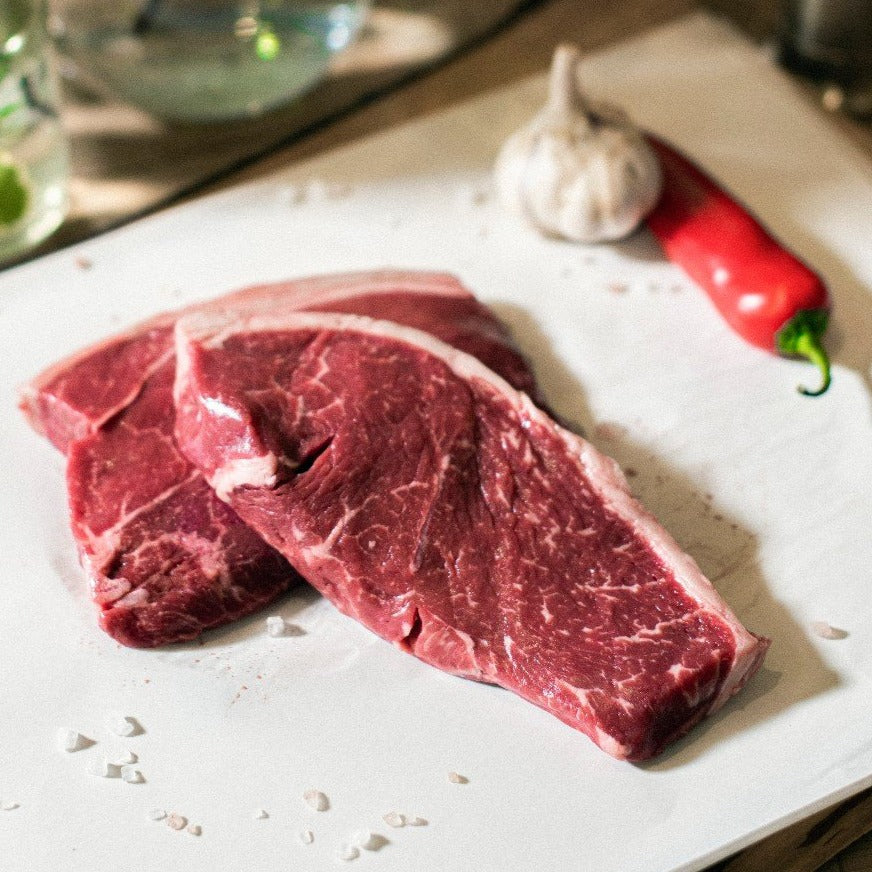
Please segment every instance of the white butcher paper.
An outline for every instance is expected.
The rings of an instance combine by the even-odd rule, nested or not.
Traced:
[[[239,187],[180,206],[0,275],[0,645],[0,799],[19,806],[0,815],[3,867],[14,872],[88,872],[126,868],[132,855],[165,872],[294,869],[329,872],[352,835],[366,828],[388,840],[354,862],[383,872],[596,870],[600,872],[695,870],[872,783],[872,423],[870,413],[872,346],[872,164],[753,46],[724,24],[700,13],[585,59],[582,74],[590,95],[620,103],[641,124],[668,138],[723,181],[829,281],[836,305],[827,343],[835,362],[831,391],[814,400],[797,394],[796,384],[817,385],[814,367],[755,350],[729,331],[700,290],[667,262],[644,230],[622,244],[587,247],[540,238],[498,208],[489,192],[489,167],[502,139],[533,113],[545,94],[543,75]],[[773,639],[762,671],[724,709],[652,762],[638,766],[610,759],[581,734],[508,692],[444,675],[380,641],[311,592],[300,588],[263,612],[190,644],[150,651],[123,649],[99,630],[68,528],[61,454],[30,430],[15,408],[17,387],[62,356],[154,313],[252,284],[308,274],[388,266],[453,271],[511,326],[555,409],[621,464],[635,492],[695,559],[748,628]],[[114,710],[135,718],[142,732],[123,741],[138,756],[143,784],[91,777],[89,766],[119,749],[103,720]],[[69,725],[96,743],[74,754],[57,754],[57,725]],[[269,613],[302,628],[293,638],[273,638],[263,631]],[[148,819],[152,808],[186,818],[200,836]],[[325,183],[332,196],[300,202],[293,192],[314,179]],[[389,828],[382,817],[392,811],[427,820],[426,826]],[[330,796],[330,810],[316,813],[300,798],[310,788]],[[811,625],[819,620],[848,633],[843,639],[821,639]],[[450,771],[463,772],[468,784],[450,784]],[[269,809],[268,820],[252,820],[253,808]],[[307,829],[315,835],[309,846],[294,836]]]

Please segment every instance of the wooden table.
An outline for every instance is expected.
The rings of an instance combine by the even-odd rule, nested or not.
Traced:
[[[171,203],[261,176],[290,164],[546,69],[555,43],[571,40],[585,50],[594,50],[701,7],[726,15],[755,40],[771,40],[778,29],[780,4],[777,0],[622,0],[612,3],[587,3],[580,0],[494,0],[473,4],[457,0],[426,2],[392,3],[390,8],[378,9],[368,34],[354,49],[338,60],[327,82],[296,105],[258,121],[199,129],[166,127],[129,107],[73,90],[67,96],[64,119],[72,138],[74,161],[72,214],[62,229],[32,256],[53,250]],[[872,872],[872,834],[872,797],[872,789],[769,838],[716,867],[718,872]],[[836,115],[833,121],[872,155],[872,131]],[[818,97],[811,87],[796,83],[810,101]],[[451,27],[439,27],[440,15]]]

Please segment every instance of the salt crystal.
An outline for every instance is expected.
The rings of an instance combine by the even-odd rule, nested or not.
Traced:
[[[99,777],[108,778],[117,778],[120,774],[120,767],[111,762],[108,758],[103,757],[96,760],[92,761],[88,769],[89,774]]]
[[[141,730],[140,726],[134,718],[115,712],[111,712],[106,717],[105,724],[108,730],[121,737],[129,737],[138,734]]]
[[[353,835],[351,842],[354,845],[364,850],[374,852],[379,850],[390,842],[380,834],[367,830],[360,830]]]
[[[331,189],[327,182],[322,179],[316,178],[310,180],[306,185],[306,199],[313,202],[321,202],[331,198]]]
[[[0,810],[5,811],[11,811],[19,808],[20,804],[17,802],[8,800],[0,801]]]
[[[257,809],[252,813],[253,819],[267,819],[269,816],[266,810],[262,809]]]
[[[840,640],[845,638],[849,635],[845,630],[833,627],[826,622],[822,621],[813,621],[811,626],[816,635],[823,639],[834,640]]]
[[[129,750],[124,750],[115,756],[114,763],[120,766],[124,766],[138,762],[138,758],[137,754]]]
[[[354,833],[351,840],[352,844],[365,850],[371,850],[371,846],[374,842],[374,834],[369,830],[361,830]]]
[[[120,774],[123,781],[133,784],[139,783],[143,783],[144,779],[141,771],[130,765],[124,765],[120,767]]]
[[[408,817],[406,822],[408,826],[417,827],[427,826],[428,824],[427,819],[418,816]]]
[[[167,825],[172,829],[178,831],[183,830],[187,824],[187,820],[184,816],[174,813],[167,816]]]
[[[383,819],[386,824],[394,828],[400,828],[406,826],[406,816],[395,811],[384,814]]]
[[[306,194],[305,189],[298,185],[292,184],[287,187],[286,192],[290,204],[297,205],[304,202]]]
[[[473,208],[481,206],[488,202],[490,198],[490,190],[486,187],[478,185],[468,185],[458,189],[458,195],[461,205],[466,208]]]
[[[148,812],[148,818],[153,821],[160,821],[166,818],[167,814],[165,810],[161,809],[153,809]]]
[[[457,784],[466,784],[470,781],[468,778],[453,771],[448,773],[448,779],[450,783]]]
[[[358,848],[352,845],[346,845],[341,848],[337,854],[338,859],[348,862],[355,860],[360,856],[360,852]]]
[[[304,801],[311,807],[317,811],[322,812],[329,809],[329,800],[325,793],[318,790],[309,789],[304,792],[303,797]]]
[[[311,845],[314,840],[314,833],[310,830],[305,830],[298,833],[298,839],[302,844],[307,845]]]
[[[267,617],[266,621],[267,633],[270,637],[279,637],[285,634],[285,620],[280,616],[274,616],[276,615]]]
[[[93,743],[77,731],[65,728],[58,728],[57,737],[59,747],[66,752],[74,752],[89,746]]]
[[[202,834],[202,830],[201,825],[191,824],[187,826],[187,832],[195,836],[199,836]]]

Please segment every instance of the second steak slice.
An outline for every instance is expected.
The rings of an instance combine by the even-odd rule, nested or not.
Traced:
[[[442,670],[509,688],[586,733],[610,755],[637,760],[652,756],[735,693],[761,663],[768,641],[747,633],[691,559],[630,495],[617,465],[558,424],[475,359],[417,330],[354,316],[299,314],[277,319],[192,316],[177,324],[176,426],[179,445],[222,498],[334,604],[384,638]]]

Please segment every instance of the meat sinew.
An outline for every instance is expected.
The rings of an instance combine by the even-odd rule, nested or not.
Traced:
[[[176,425],[179,444],[221,497],[337,607],[389,641],[447,672],[507,687],[589,735],[606,753],[638,761],[653,755],[721,705],[745,683],[761,662],[769,641],[746,632],[692,560],[632,497],[616,464],[579,437],[558,426],[528,399],[475,359],[419,331],[384,322],[335,314],[295,314],[280,318],[192,316],[177,324]]]
[[[180,313],[167,313],[79,353],[44,372],[22,393],[22,408],[34,427],[68,455],[67,477],[72,527],[100,615],[101,626],[120,643],[136,646],[155,646],[193,638],[207,628],[218,626],[255,611],[300,580],[285,559],[242,523],[235,512],[217,499],[199,473],[179,451],[173,436],[172,384],[175,371],[173,327]],[[533,378],[500,322],[453,277],[437,273],[384,271],[318,277],[251,288],[183,311],[289,312],[302,307],[377,315],[424,329],[478,356],[521,389],[534,391]]]

